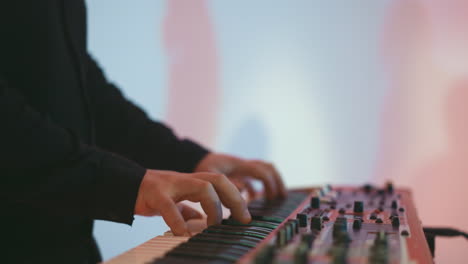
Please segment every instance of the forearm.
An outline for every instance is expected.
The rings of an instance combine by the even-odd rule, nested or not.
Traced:
[[[113,154],[82,143],[72,132],[56,124],[46,116],[37,112],[26,103],[21,96],[13,89],[8,87],[0,78],[0,118],[2,125],[0,132],[0,163],[2,182],[0,193],[2,199],[8,203],[21,204],[61,213],[130,223],[133,218],[133,208],[138,188],[144,173],[144,169],[135,163]],[[126,196],[126,202],[122,197]]]
[[[161,123],[152,121],[140,108],[125,98],[117,87],[107,81],[102,71],[93,59],[89,56],[87,74],[88,78],[87,82],[91,87],[90,98],[95,119],[97,144],[101,147],[120,154],[133,160],[145,167],[155,169],[173,170],[184,172],[191,172],[202,158],[209,152],[206,149],[188,140],[179,139],[170,128]]]

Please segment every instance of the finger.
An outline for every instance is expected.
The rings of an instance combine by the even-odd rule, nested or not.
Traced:
[[[191,190],[186,198],[188,200],[195,202],[200,202],[202,208],[207,215],[207,225],[213,225],[221,223],[222,219],[222,211],[221,202],[212,184],[208,181],[197,179],[193,176],[193,181],[194,179],[192,186],[189,186]],[[204,174],[203,172],[199,174]]]
[[[170,228],[173,234],[179,236],[184,235],[187,231],[187,227],[183,217],[175,203],[169,198],[163,197],[158,201],[160,208],[160,213],[166,223]]]
[[[177,205],[178,209],[182,216],[185,221],[187,221],[191,219],[201,219],[203,218],[203,214],[202,214],[197,210],[187,205],[182,203],[178,203]]]
[[[254,199],[256,197],[257,193],[254,187],[252,182],[248,179],[246,179],[244,183],[244,185],[248,193],[249,197],[249,199]]]
[[[226,207],[230,209],[232,217],[237,220],[243,223],[248,223],[252,220],[249,211],[248,213],[247,205],[245,201],[242,197],[239,191],[236,187],[226,176],[222,174],[210,173],[197,173],[193,177],[200,179],[210,182],[219,196],[220,200]]]
[[[263,184],[267,199],[273,199],[277,195],[277,191],[275,181],[273,175],[266,170],[261,166],[253,162],[244,162],[243,164],[236,168],[235,174],[238,175],[249,176],[256,179],[260,180]]]
[[[245,188],[245,181],[239,177],[233,178],[231,176],[230,180],[235,186],[239,191],[240,192],[242,192]]]
[[[271,171],[274,177],[276,185],[278,188],[278,192],[280,196],[284,198],[285,197],[287,196],[287,191],[284,183],[280,174],[276,168],[272,164],[266,163],[266,167]]]

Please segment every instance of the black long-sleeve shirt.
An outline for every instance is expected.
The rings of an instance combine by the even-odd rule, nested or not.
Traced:
[[[119,89],[107,81],[99,66],[88,53],[86,45],[86,12],[83,0],[50,0],[46,1],[26,0],[22,1],[1,1],[0,14],[0,172],[1,181],[0,195],[3,214],[7,214],[9,218],[0,220],[9,230],[2,234],[3,240],[10,241],[9,252],[26,251],[22,258],[30,256],[38,260],[44,257],[49,263],[57,261],[84,263],[79,261],[92,259],[92,219],[102,219],[131,224],[137,192],[146,168],[171,170],[190,172],[208,151],[191,141],[178,139],[169,128],[160,123],[150,120],[145,113],[123,96]]]

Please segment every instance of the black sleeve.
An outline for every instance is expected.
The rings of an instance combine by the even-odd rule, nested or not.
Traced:
[[[95,117],[96,139],[97,145],[103,148],[122,155],[137,162],[147,168],[155,169],[172,170],[182,172],[192,172],[197,164],[208,152],[206,149],[191,141],[177,138],[174,134],[171,129],[161,123],[150,120],[142,110],[124,97],[117,87],[107,81],[102,71],[95,61],[88,55],[87,70],[87,86],[91,88],[89,93],[94,119]]]
[[[145,169],[129,160],[83,143],[71,132],[56,124],[46,116],[36,111],[27,104],[22,96],[4,82],[0,75],[0,175],[2,182],[0,186],[0,195],[2,200],[8,204],[25,205],[58,214],[115,221],[130,224],[133,220],[134,207],[139,186],[144,173]]]

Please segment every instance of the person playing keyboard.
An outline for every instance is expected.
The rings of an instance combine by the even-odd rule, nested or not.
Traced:
[[[100,219],[132,225],[134,214],[148,216],[161,215],[175,235],[183,235],[187,230],[185,220],[200,217],[200,213],[177,203],[184,200],[200,202],[207,215],[207,222],[210,226],[221,222],[221,203],[229,208],[234,219],[246,224],[251,218],[246,205],[233,181],[250,189],[249,179],[254,178],[263,181],[267,198],[285,196],[285,188],[277,171],[270,163],[243,159],[213,152],[191,141],[179,138],[164,124],[150,120],[142,110],[123,96],[119,89],[107,80],[98,64],[87,51],[85,0],[61,0],[41,1],[27,0],[23,1],[2,1],[0,12],[1,39],[0,44],[0,144],[2,229],[3,250],[2,263],[96,263],[101,259],[92,235],[93,220]]]

